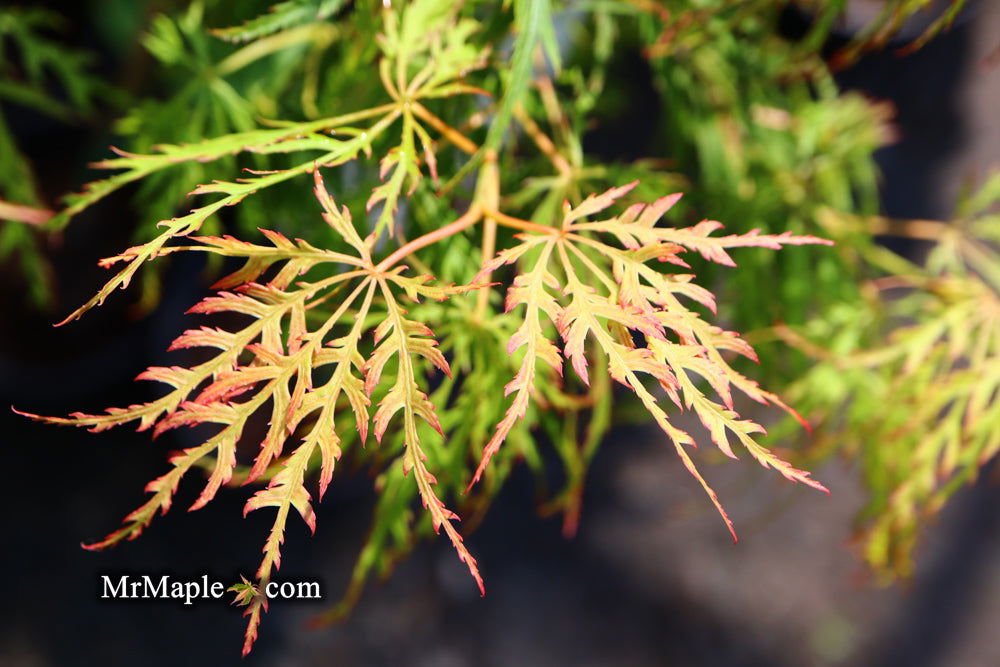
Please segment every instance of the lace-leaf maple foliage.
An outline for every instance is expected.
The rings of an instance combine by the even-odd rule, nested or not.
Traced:
[[[203,314],[236,313],[251,321],[236,331],[207,327],[185,331],[170,349],[201,347],[219,351],[211,359],[192,367],[151,367],[137,378],[169,385],[173,390],[157,400],[97,415],[76,413],[67,418],[32,417],[99,430],[132,422],[156,435],[181,426],[218,425],[222,427],[202,444],[171,457],[172,469],[146,486],[152,498],[125,518],[125,526],[87,548],[100,549],[139,535],[158,513],[168,511],[180,480],[197,464],[214,458],[207,484],[190,509],[203,508],[233,476],[238,444],[251,417],[260,410],[269,413],[269,427],[243,483],[252,483],[279,462],[267,485],[248,500],[245,513],[271,506],[277,511],[254,588],[259,592],[279,566],[287,519],[293,508],[313,531],[316,525],[306,480],[311,458],[320,458],[317,498],[323,497],[342,452],[337,413],[349,413],[363,444],[370,426],[379,442],[397,415],[404,445],[400,456],[403,474],[413,473],[413,483],[436,531],[442,527],[482,592],[484,586],[475,561],[451,521],[458,518],[439,498],[417,426],[419,417],[443,438],[445,434],[426,391],[430,369],[452,374],[427,324],[407,317],[398,294],[442,300],[486,286],[480,283],[457,286],[435,285],[429,276],[407,277],[392,255],[378,264],[371,258],[376,235],[360,238],[348,212],[335,206],[316,170],[316,193],[326,221],[354,249],[352,255],[318,248],[271,231],[263,231],[271,245],[257,245],[229,237],[193,237],[197,245],[171,250],[205,251],[246,258],[246,265],[215,285],[225,289],[195,305],[190,312]],[[648,206],[637,204],[607,221],[587,221],[629,191],[634,184],[589,197],[575,209],[567,204],[561,227],[537,227],[481,267],[480,278],[520,259],[525,266],[508,289],[507,310],[524,305],[524,319],[507,344],[510,354],[525,347],[524,359],[507,389],[515,398],[486,448],[469,485],[475,484],[533,396],[538,362],[561,374],[564,357],[584,383],[589,383],[589,341],[606,362],[609,376],[635,393],[674,445],[685,466],[703,486],[735,537],[735,530],[718,499],[682,446],[695,444],[693,437],[675,425],[639,374],[652,377],[678,409],[693,409],[722,451],[735,459],[729,433],[763,466],[773,468],[785,477],[825,491],[824,487],[753,441],[763,428],[733,411],[733,387],[762,404],[774,403],[789,410],[778,398],[731,368],[721,356],[725,349],[753,358],[753,350],[736,334],[711,325],[681,303],[681,297],[715,308],[711,293],[691,282],[694,275],[661,273],[645,264],[652,259],[690,269],[680,255],[689,250],[718,263],[733,265],[727,249],[754,246],[767,248],[828,242],[809,236],[747,234],[713,237],[720,224],[708,220],[686,230],[654,226],[678,197],[669,195]],[[250,602],[245,652],[251,648],[267,597],[240,593]],[[307,326],[310,309],[345,291],[336,309],[316,326]],[[318,281],[295,279],[326,263],[346,268]],[[718,395],[718,402],[705,395],[695,381],[702,377]],[[281,269],[267,283],[256,282],[266,270],[280,263]],[[603,234],[617,239],[618,246],[599,240]],[[300,443],[286,451],[295,434]],[[478,218],[466,215],[461,227]],[[375,396],[378,408],[368,414]]]
[[[480,277],[531,254],[530,268],[516,276],[507,294],[507,311],[524,305],[525,318],[507,346],[511,354],[524,346],[525,354],[516,375],[505,391],[516,394],[510,408],[487,447],[472,483],[477,480],[515,422],[523,416],[531,396],[539,361],[561,374],[564,356],[585,385],[589,383],[587,342],[591,341],[605,358],[609,375],[634,393],[674,445],[685,466],[703,486],[735,537],[735,530],[714,492],[700,474],[682,446],[696,444],[691,435],[675,426],[639,374],[654,378],[678,409],[693,409],[717,446],[729,457],[736,458],[729,441],[729,432],[764,466],[774,468],[787,478],[826,491],[824,487],[753,441],[751,434],[764,432],[760,425],[740,418],[733,408],[733,387],[760,403],[773,402],[797,416],[782,401],[730,367],[720,353],[725,349],[755,360],[752,348],[735,333],[709,324],[681,303],[679,296],[716,310],[713,294],[692,282],[693,274],[664,274],[646,265],[652,259],[691,269],[680,255],[687,250],[698,252],[705,259],[734,267],[728,248],[755,246],[779,249],[783,246],[830,242],[810,236],[762,235],[755,230],[743,235],[709,236],[722,225],[708,220],[688,229],[656,228],[657,221],[679,199],[679,195],[666,196],[647,206],[635,204],[618,217],[588,223],[587,217],[601,212],[634,187],[635,183],[585,199],[577,208],[565,204],[562,226],[522,236],[521,243],[505,250],[484,265]],[[707,382],[722,402],[710,400],[696,384],[695,376]],[[546,320],[558,331],[564,349],[544,334]],[[619,247],[600,240],[602,234],[617,239]]]
[[[160,223],[160,234],[100,263],[118,272],[65,322],[77,318],[131,281],[140,269],[167,255],[185,251],[244,260],[242,267],[217,282],[214,293],[190,308],[210,324],[183,332],[170,347],[189,361],[182,365],[149,368],[138,377],[169,388],[159,399],[95,414],[78,412],[66,417],[29,417],[99,431],[129,423],[156,436],[187,426],[201,443],[170,456],[171,469],[145,487],[150,496],[115,532],[88,547],[98,550],[140,535],[156,515],[168,512],[182,479],[197,468],[208,478],[190,510],[205,507],[225,485],[265,483],[248,498],[244,513],[273,508],[274,518],[255,577],[233,587],[249,618],[243,652],[250,652],[268,601],[262,592],[281,564],[281,549],[293,510],[314,531],[314,500],[321,500],[333,479],[336,462],[348,455],[375,470],[377,501],[371,530],[341,604],[325,616],[336,617],[352,604],[372,571],[386,572],[426,532],[443,530],[481,591],[484,580],[454,521],[480,518],[516,461],[543,466],[534,430],[572,429],[556,446],[568,472],[567,491],[554,501],[572,527],[578,516],[582,474],[608,424],[612,378],[642,403],[733,530],[720,502],[684,447],[696,442],[670,415],[693,410],[720,451],[733,458],[740,448],[787,479],[826,489],[755,441],[763,427],[735,412],[734,393],[796,413],[729,364],[727,355],[756,356],[740,335],[708,323],[698,309],[716,309],[713,294],[694,282],[694,258],[732,267],[731,249],[830,243],[809,235],[746,233],[716,236],[721,224],[705,220],[689,228],[660,225],[680,194],[632,205],[616,216],[606,211],[630,196],[635,182],[565,203],[559,216],[525,220],[506,213],[502,160],[487,134],[481,146],[431,110],[484,92],[465,79],[491,62],[471,19],[461,17],[461,3],[421,0],[384,8],[378,65],[382,99],[372,106],[327,118],[241,132],[189,144],[163,144],[148,154],[123,153],[97,166],[123,170],[69,198],[59,224],[116,189],[186,162],[215,163],[239,152],[290,159],[292,165],[199,185],[191,194],[216,198]],[[196,235],[210,218],[270,188],[311,174],[321,220],[303,240],[263,228],[260,243],[225,235]],[[378,164],[378,181],[363,208],[370,233],[360,233],[349,206],[336,204],[323,180],[348,162],[361,168]],[[434,205],[427,197],[444,164],[475,174],[475,190]],[[440,215],[424,228],[406,225],[417,202]],[[574,426],[582,406],[594,409],[583,448],[578,445]],[[517,94],[498,103],[529,128]],[[462,123],[474,129],[482,111],[472,104]],[[495,309],[491,297],[506,288],[506,310]],[[544,47],[548,30],[535,27],[528,36]],[[549,19],[546,13],[528,12],[517,23]],[[477,157],[463,163],[442,148]],[[506,396],[481,394],[506,383]],[[514,12],[527,12],[532,3],[514,3]],[[533,126],[541,154],[549,148]],[[562,377],[566,360],[576,377]],[[505,94],[524,87],[509,81]],[[364,446],[370,430],[378,444]],[[284,3],[287,10],[309,3]]]
[[[817,319],[802,327],[778,326],[780,336],[815,359],[813,368],[787,389],[817,426],[809,460],[818,460],[831,451],[847,452],[860,460],[869,495],[869,505],[860,513],[857,539],[865,559],[882,582],[914,574],[913,553],[924,528],[963,484],[973,482],[1000,449],[1000,261],[997,207],[1000,202],[1000,173],[994,173],[977,191],[962,199],[952,222],[868,220],[827,211],[830,230],[871,226],[886,234],[914,237],[934,242],[923,267],[875,246],[865,256],[880,274],[864,286],[865,299],[855,304],[844,304],[822,321]]]

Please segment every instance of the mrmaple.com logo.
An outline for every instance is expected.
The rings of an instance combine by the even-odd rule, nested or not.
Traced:
[[[319,581],[269,581],[260,592],[244,578],[242,582],[227,587],[224,582],[210,579],[209,575],[204,574],[195,579],[180,579],[168,574],[140,575],[100,575],[100,598],[119,600],[182,600],[184,605],[191,605],[194,601],[222,599],[227,591],[236,593],[236,602],[261,593],[267,598],[318,600],[323,597]]]

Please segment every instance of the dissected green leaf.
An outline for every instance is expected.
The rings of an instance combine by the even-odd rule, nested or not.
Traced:
[[[783,336],[817,359],[817,365],[792,387],[798,402],[817,417],[817,448],[835,446],[860,457],[871,500],[860,518],[859,538],[868,563],[883,580],[913,574],[912,554],[925,519],[935,514],[963,482],[971,481],[1000,448],[1000,257],[995,249],[961,229],[942,229],[924,268],[892,256],[892,263],[878,262],[886,268],[904,271],[880,280],[887,288],[873,290],[875,297],[851,310],[807,324],[804,335],[785,328]],[[976,213],[988,212],[993,180],[958,206],[970,218],[963,223],[975,230]],[[872,259],[888,259],[880,253]]]
[[[248,41],[309,22],[323,20],[338,12],[347,4],[347,0],[286,0],[272,6],[268,12],[246,21],[240,25],[212,30],[214,35],[230,41]]]

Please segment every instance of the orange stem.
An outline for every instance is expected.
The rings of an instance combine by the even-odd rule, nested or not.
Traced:
[[[480,204],[474,204],[467,212],[453,222],[419,237],[403,245],[373,268],[376,273],[381,273],[386,271],[402,259],[418,250],[456,234],[479,222],[484,216],[496,221],[500,225],[530,232],[550,234],[559,234],[561,230],[548,226],[542,225],[510,216],[496,211],[485,209]]]
[[[42,225],[46,222],[54,215],[53,211],[42,208],[12,203],[6,201],[0,200],[0,219],[9,220],[36,226]]]
[[[483,214],[479,206],[474,204],[467,212],[453,222],[419,237],[403,245],[379,263],[373,270],[377,273],[384,273],[396,263],[410,254],[420,249],[456,234],[471,226],[480,220]]]
[[[550,234],[556,234],[561,231],[553,227],[536,223],[511,216],[505,214],[495,210],[485,209],[483,212],[485,216],[504,226],[530,232]]]
[[[461,150],[466,153],[473,156],[478,150],[476,144],[467,138],[460,132],[446,123],[427,109],[423,105],[418,102],[411,102],[411,109],[413,114],[427,123]]]
[[[522,106],[514,109],[514,116],[528,135],[561,175],[565,176],[572,174],[572,168],[569,163],[559,152],[552,140],[546,135],[535,121],[524,110]]]
[[[490,149],[486,154],[477,185],[476,198],[480,203],[481,208],[488,208],[493,209],[498,207],[500,197],[499,193],[500,183],[496,152]],[[493,258],[496,248],[496,242],[497,222],[492,218],[487,216],[483,222],[481,255],[483,265]],[[484,318],[488,308],[490,294],[488,290],[479,290],[474,318],[478,322]],[[484,282],[489,284],[490,276],[486,274]]]

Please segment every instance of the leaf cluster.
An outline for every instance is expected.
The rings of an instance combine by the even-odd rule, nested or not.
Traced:
[[[975,480],[981,468],[1000,450],[1000,262],[995,212],[1000,179],[995,175],[960,205],[957,218],[947,225],[925,221],[903,222],[880,232],[917,234],[935,243],[922,267],[882,249],[873,249],[868,257],[883,273],[866,285],[866,299],[837,309],[824,320],[815,320],[801,330],[781,329],[782,336],[820,362],[789,390],[799,405],[814,415],[817,424],[816,454],[836,450],[850,453],[861,460],[871,500],[859,519],[862,527],[858,535],[866,560],[883,580],[913,573],[912,553],[927,519],[936,514],[962,484]],[[864,224],[863,219],[839,219],[841,225]]]

